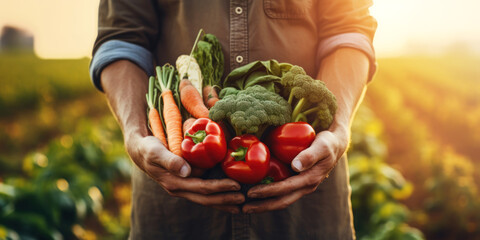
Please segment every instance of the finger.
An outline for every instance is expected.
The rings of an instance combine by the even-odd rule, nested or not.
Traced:
[[[333,133],[328,131],[324,131],[319,133],[314,141],[311,146],[298,154],[294,159],[291,164],[291,166],[294,171],[301,172],[309,169],[317,163],[318,161],[332,157],[335,155],[335,147],[337,146],[336,141],[338,141]]]
[[[221,206],[242,204],[245,200],[245,197],[240,193],[215,194],[210,195],[206,195],[189,192],[176,192],[173,196],[185,198],[186,199],[199,204],[207,206],[214,206],[218,207]]]
[[[325,179],[325,175],[316,173],[315,171],[317,167],[316,165],[315,167],[306,172],[299,175],[293,176],[281,181],[268,184],[264,184],[258,185],[250,189],[247,194],[249,198],[263,198],[280,196],[285,195],[289,193],[294,192],[300,189],[306,189],[315,190],[318,185]]]
[[[219,179],[205,180],[198,178],[182,178],[171,175],[163,175],[159,181],[162,186],[168,191],[173,192],[189,192],[206,195],[211,194],[223,192],[236,191],[240,190],[240,184],[230,179]]]
[[[269,211],[284,209],[289,206],[296,201],[309,192],[308,190],[302,189],[292,192],[292,193],[275,198],[259,201],[249,203],[244,205],[242,209],[243,213],[259,213]]]
[[[140,145],[139,147],[143,157],[146,165],[156,166],[161,167],[173,174],[182,177],[186,177],[191,173],[191,169],[188,163],[182,158],[178,156],[167,150],[163,144],[159,140],[152,136],[147,136],[140,141]],[[144,167],[147,168],[147,166]]]

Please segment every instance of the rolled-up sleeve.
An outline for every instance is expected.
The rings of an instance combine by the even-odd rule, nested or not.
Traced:
[[[118,60],[128,60],[134,63],[144,70],[149,76],[154,75],[153,60],[153,56],[151,52],[144,48],[138,45],[123,41],[117,40],[111,40],[102,44],[95,53],[90,64],[90,71],[89,69],[90,76],[95,86],[98,90],[103,91],[100,81],[100,75],[102,70],[111,63]]]
[[[132,61],[144,70],[149,75],[153,70],[153,57],[152,53],[156,45],[158,30],[158,14],[152,0],[138,0],[134,1],[128,0],[101,0],[99,7],[98,34],[93,47],[92,60],[90,66],[90,76],[95,86],[102,91],[100,80],[101,71],[109,64],[117,60],[123,59]]]
[[[377,27],[377,21],[369,14],[369,8],[372,4],[372,0],[337,0],[335,1],[327,0],[320,1],[318,20],[319,32],[319,43],[317,53],[318,66],[324,58],[339,48],[347,47],[356,49],[364,53],[368,58],[370,62],[369,76],[368,80],[371,80],[376,70],[376,63],[373,42],[374,35]]]

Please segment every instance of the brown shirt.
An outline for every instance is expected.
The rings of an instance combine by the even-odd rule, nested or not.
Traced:
[[[99,78],[102,68],[117,59],[128,59],[141,67],[149,74],[153,74],[153,66],[174,63],[179,55],[189,53],[199,29],[203,28],[205,32],[214,34],[220,39],[225,56],[225,73],[252,61],[273,59],[302,66],[312,76],[316,76],[322,59],[336,49],[342,47],[352,47],[364,52],[374,64],[374,54],[371,44],[377,23],[369,14],[368,9],[372,0],[164,0],[100,0],[98,36],[94,48],[94,55],[90,68],[93,81],[100,90]],[[132,180],[133,190],[131,239],[350,239],[354,238],[346,157],[343,157],[327,179],[318,188],[315,192],[304,197],[285,209],[261,214],[241,214],[233,215],[195,204],[184,199],[169,196],[159,185],[135,167]]]
[[[175,63],[177,57],[182,54],[189,54],[199,29],[203,28],[208,33],[212,33],[220,39],[225,56],[225,73],[229,73],[234,68],[256,60],[276,59],[280,62],[287,62],[302,66],[310,76],[316,76],[321,60],[327,55],[339,47],[352,47],[364,52],[370,58],[373,68],[374,54],[371,44],[377,24],[375,20],[369,15],[368,8],[371,4],[371,0],[233,0],[137,0],[133,1],[123,0],[103,0],[100,2],[98,36],[94,46],[94,61],[102,57],[95,54],[102,44],[111,40],[118,40],[137,45],[147,50],[152,55],[144,56],[144,61],[149,62],[151,66],[145,66],[132,59],[149,73],[153,73],[153,66],[168,63]],[[97,76],[106,64],[102,64],[97,71]],[[92,74],[93,81],[98,81],[98,77]]]

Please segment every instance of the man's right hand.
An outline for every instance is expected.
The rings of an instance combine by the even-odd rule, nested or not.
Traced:
[[[148,77],[143,70],[136,65],[126,60],[120,60],[109,65],[102,71],[101,81],[107,100],[123,131],[127,151],[134,163],[154,180],[161,185],[164,190],[172,196],[184,198],[199,204],[234,213],[240,213],[238,205],[245,201],[244,195],[232,192],[240,190],[240,184],[230,179],[208,180],[188,177],[192,171],[187,162],[182,158],[168,151],[160,141],[149,134],[147,127],[146,106],[145,95],[147,91]]]

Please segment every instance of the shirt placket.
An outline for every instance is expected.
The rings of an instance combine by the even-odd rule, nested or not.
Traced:
[[[230,0],[230,56],[229,63],[232,70],[248,63],[248,18],[247,9],[248,5],[246,0]],[[232,214],[232,227],[233,239],[238,240],[249,239],[249,228],[250,214]]]
[[[231,0],[230,3],[230,62],[230,69],[234,69],[248,63],[248,22],[247,5],[248,5],[246,0]]]

